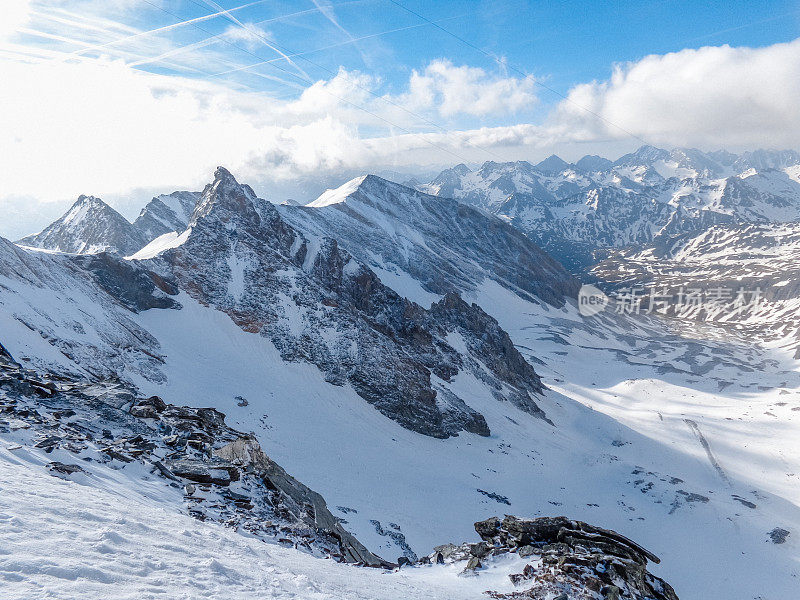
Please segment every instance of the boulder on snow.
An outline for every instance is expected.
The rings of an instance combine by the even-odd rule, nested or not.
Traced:
[[[51,475],[64,479],[68,479],[73,475],[77,473],[85,474],[86,472],[83,468],[75,464],[67,464],[56,461],[48,463],[47,468]]]
[[[501,521],[497,516],[475,523],[475,529],[484,541],[480,544],[442,545],[422,561],[443,563],[467,561],[462,574],[472,574],[494,556],[515,553],[522,559],[530,559],[520,573],[514,573],[509,576],[514,585],[521,589],[511,593],[487,592],[491,598],[502,600],[518,600],[562,597],[565,589],[569,590],[568,600],[617,600],[624,598],[631,600],[679,600],[671,586],[647,571],[648,560],[658,563],[658,557],[617,532],[563,517],[545,517],[529,519],[507,516]]]
[[[213,484],[225,486],[239,479],[239,472],[237,468],[227,461],[217,458],[204,461],[187,457],[166,462],[166,468],[175,475],[197,483]]]

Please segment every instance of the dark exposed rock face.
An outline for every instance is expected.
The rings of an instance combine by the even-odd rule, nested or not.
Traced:
[[[179,292],[176,284],[140,267],[135,263],[123,260],[115,254],[101,253],[73,257],[74,261],[93,274],[99,286],[127,308],[135,312],[156,308],[161,309],[180,308],[179,303],[168,296],[175,295]]]
[[[226,312],[243,330],[269,337],[285,360],[303,360],[315,364],[332,384],[351,384],[357,393],[388,417],[419,433],[442,438],[464,431],[489,436],[486,419],[449,388],[453,378],[463,371],[475,374],[500,399],[506,399],[534,415],[544,417],[532,396],[542,391],[540,379],[513,346],[496,321],[475,305],[469,306],[452,293],[428,311],[384,286],[376,275],[330,238],[307,238],[286,222],[272,205],[258,199],[249,187],[238,184],[230,173],[221,167],[204,191],[190,223],[191,230],[185,242],[142,264],[167,280],[173,280],[197,300]],[[448,341],[457,333],[467,350],[459,351]],[[489,367],[490,373],[479,367],[479,361]]]
[[[26,424],[37,440],[33,445],[49,453],[57,448],[75,454],[75,460],[116,463],[118,467],[138,462],[150,466],[152,473],[164,478],[164,486],[184,484],[189,513],[202,520],[211,520],[244,530],[261,539],[279,539],[320,556],[328,556],[340,561],[371,566],[393,566],[368,550],[334,518],[322,497],[289,475],[265,454],[255,438],[228,427],[223,414],[212,408],[194,408],[169,405],[157,397],[137,398],[134,390],[114,382],[95,383],[38,375],[21,367],[7,354],[0,354],[0,426],[10,418]],[[46,466],[52,475],[64,478],[90,475],[79,465],[54,461]],[[237,492],[228,487],[234,480]]]
[[[519,408],[547,420],[543,412],[533,400],[532,394],[541,394],[544,390],[544,386],[535,370],[519,353],[508,335],[494,318],[485,313],[477,304],[468,304],[456,294],[450,292],[440,301],[432,305],[429,312],[433,321],[447,330],[459,332],[472,355],[482,361],[497,378],[511,385],[517,390],[507,398]]]
[[[562,517],[545,517],[527,520],[507,515],[502,521],[496,517],[475,523],[475,529],[483,540],[480,544],[445,545],[437,547],[425,562],[452,562],[465,561],[465,573],[480,568],[485,557],[513,553],[528,560],[521,573],[510,575],[512,582],[521,589],[512,593],[488,592],[491,598],[513,600],[552,598],[568,598],[572,600],[679,600],[670,585],[647,572],[648,560],[659,563],[658,557],[627,538],[616,532]]]

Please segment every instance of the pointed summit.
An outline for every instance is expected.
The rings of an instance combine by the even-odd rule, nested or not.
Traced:
[[[350,180],[337,188],[327,190],[316,199],[305,206],[312,208],[320,208],[354,201],[369,205],[374,205],[378,207],[405,206],[416,202],[416,198],[425,194],[415,189],[383,178],[373,174],[367,174]]]
[[[351,179],[337,188],[329,189],[324,192],[316,199],[305,205],[309,207],[318,208],[341,203],[346,201],[349,196],[359,189],[363,182],[365,182],[369,175],[364,175]]]
[[[534,166],[535,169],[543,173],[559,173],[568,168],[570,164],[565,161],[556,155],[553,154],[548,157]]]
[[[200,220],[208,218],[212,213],[219,214],[222,219],[227,221],[234,217],[251,222],[259,222],[259,216],[255,206],[257,199],[256,195],[250,186],[239,184],[231,172],[224,167],[218,166],[214,173],[214,180],[205,187],[188,225],[192,226]]]
[[[200,196],[199,192],[177,191],[170,194],[164,194],[153,198],[142,210],[133,225],[138,229],[150,240],[170,232],[181,232],[186,229]]]
[[[140,231],[115,210],[99,198],[82,194],[67,212],[40,233],[23,238],[19,243],[28,246],[70,253],[91,254],[107,251],[125,254],[137,251],[148,241]]]
[[[612,167],[612,161],[597,155],[586,155],[579,160],[576,164],[576,168],[582,171],[591,173],[592,172],[606,171]]]

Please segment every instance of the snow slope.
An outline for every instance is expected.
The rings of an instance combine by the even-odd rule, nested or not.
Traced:
[[[458,565],[438,565],[392,572],[353,567],[303,554],[294,549],[267,543],[213,523],[203,523],[175,509],[176,500],[156,482],[142,490],[142,480],[131,479],[126,472],[95,464],[81,481],[68,481],[48,475],[44,466],[54,458],[41,451],[18,448],[11,437],[0,433],[0,580],[4,598],[136,599],[157,598],[268,598],[335,600],[390,600],[425,597],[435,600],[465,600],[485,598],[483,589],[511,590],[508,574],[520,570],[525,560],[509,559],[492,564],[477,578],[458,577]]]
[[[470,539],[473,522],[496,513],[563,514],[609,527],[638,540],[664,559],[655,572],[672,583],[681,598],[782,598],[796,588],[798,539],[777,546],[767,543],[767,532],[778,526],[800,531],[800,499],[791,474],[797,472],[795,401],[777,409],[782,389],[797,397],[797,373],[780,373],[787,385],[759,391],[769,381],[756,372],[719,394],[717,382],[686,373],[665,377],[658,367],[615,361],[615,349],[597,349],[601,338],[542,343],[549,330],[535,314],[536,307],[495,287],[484,296],[510,316],[506,323],[519,346],[535,349],[554,391],[548,394],[548,406],[555,428],[512,407],[475,394],[476,386],[467,379],[458,381],[471,405],[484,413],[493,432],[490,439],[468,434],[440,441],[405,430],[368,407],[351,389],[331,387],[308,365],[281,363],[274,348],[264,338],[242,332],[220,314],[185,300],[181,312],[147,311],[136,319],[161,340],[168,380],[163,386],[142,382],[143,389],[201,404],[215,402],[238,428],[254,431],[273,457],[304,482],[324,495],[360,540],[384,558],[402,554],[402,547],[384,533],[394,524],[417,555],[446,540]],[[723,480],[685,419],[696,421],[726,472]],[[763,411],[781,410],[781,429]],[[735,368],[716,367],[731,379],[743,375]],[[701,577],[696,570],[697,552],[702,552],[705,572]],[[479,490],[508,498],[508,505],[489,498]],[[773,574],[768,583],[758,576],[767,569]],[[577,319],[576,315],[556,311],[555,317]],[[248,399],[247,407],[237,406],[236,395]],[[758,505],[747,509],[734,495]],[[732,415],[743,422],[730,424],[726,419]],[[689,501],[690,493],[709,499]]]

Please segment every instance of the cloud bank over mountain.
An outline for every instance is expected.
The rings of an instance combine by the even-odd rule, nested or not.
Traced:
[[[222,47],[269,50],[273,45],[272,22],[229,24],[216,35],[187,44],[163,34],[185,25],[210,27],[212,14],[146,31],[111,19],[77,15],[56,7],[46,14],[36,1],[19,3],[0,32],[0,75],[10,93],[0,97],[0,143],[5,169],[0,208],[19,214],[46,201],[65,203],[82,193],[121,198],[145,184],[154,188],[200,186],[207,171],[222,162],[257,184],[391,169],[402,172],[426,172],[459,162],[480,163],[486,160],[537,160],[555,151],[571,160],[589,152],[613,157],[642,144],[719,148],[796,147],[800,134],[800,108],[795,101],[800,91],[800,40],[757,48],[722,46],[688,49],[615,65],[609,79],[574,84],[563,98],[556,97],[547,75],[524,76],[499,58],[496,64],[477,67],[467,59],[437,58],[404,69],[390,82],[377,70],[341,67],[307,78],[299,53],[262,61],[280,70],[258,71],[251,62],[232,64]],[[245,73],[282,86],[282,95],[231,79],[231,73]],[[358,42],[351,34],[335,46]],[[79,49],[68,52],[60,48],[68,42]],[[115,10],[131,11],[122,2]]]

